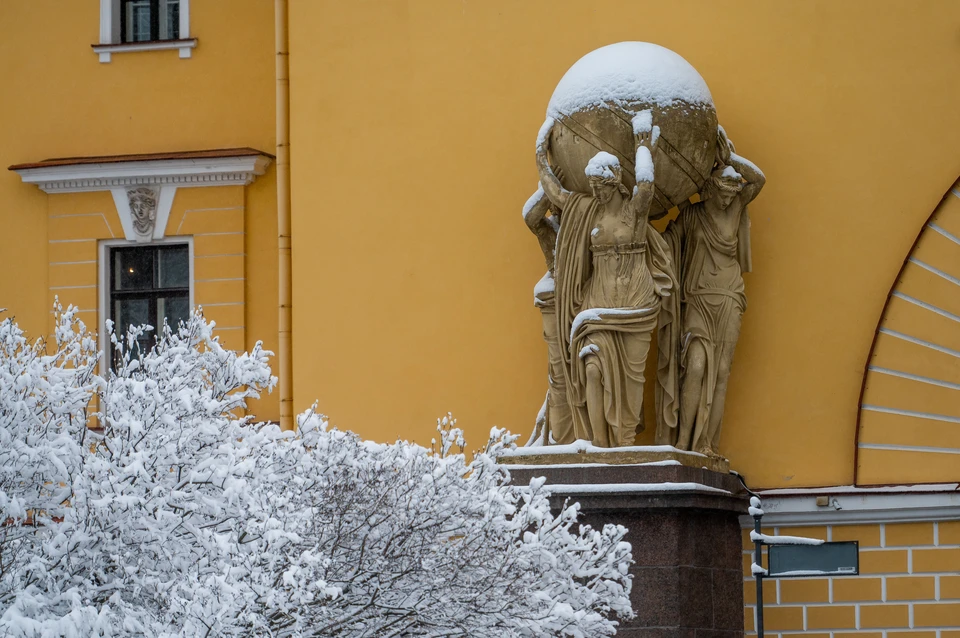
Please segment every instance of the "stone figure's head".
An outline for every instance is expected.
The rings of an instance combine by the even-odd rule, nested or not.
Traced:
[[[621,181],[622,171],[619,161],[615,155],[602,151],[596,154],[588,163],[585,170],[593,195],[604,204],[610,201],[615,193],[619,191],[624,197],[629,198],[629,192]]]
[[[731,166],[715,169],[704,185],[704,199],[715,199],[717,205],[722,209],[727,209],[743,188],[743,177]]]
[[[127,191],[129,204],[134,225],[136,232],[140,235],[151,235],[156,218],[157,196],[152,188],[141,187]]]

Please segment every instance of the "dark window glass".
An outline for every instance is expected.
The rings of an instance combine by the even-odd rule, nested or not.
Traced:
[[[179,39],[179,22],[180,0],[121,0],[121,8],[120,15],[122,42],[129,43],[169,40]]]
[[[184,322],[188,319],[190,311],[189,296],[172,295],[174,296],[162,297],[158,298],[157,305],[157,309],[158,317],[164,317],[171,326],[177,326],[180,322]]]
[[[127,327],[131,325],[141,325],[145,324],[152,325],[149,299],[140,298],[128,298],[126,299],[115,299],[113,306],[113,317],[117,326],[123,326],[122,334],[126,334]],[[145,352],[149,349],[152,335],[148,332],[143,334],[138,340],[141,350]]]
[[[153,288],[153,255],[149,251],[137,249],[116,249],[114,253],[114,290],[133,290]]]
[[[188,246],[184,245],[165,249],[158,254],[158,288],[183,288],[189,286]]]
[[[189,249],[187,245],[165,245],[161,246],[125,246],[111,249],[110,310],[117,335],[125,335],[129,327],[144,324],[153,326],[154,330],[143,335],[139,341],[142,350],[149,349],[153,344],[156,332],[165,320],[174,327],[189,317],[190,310]]]

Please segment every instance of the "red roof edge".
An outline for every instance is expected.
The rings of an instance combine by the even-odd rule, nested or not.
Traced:
[[[41,168],[78,165],[167,160],[212,159],[234,157],[265,156],[275,160],[274,155],[248,147],[155,153],[58,158],[46,159],[38,162],[17,164],[7,167],[12,171]]]

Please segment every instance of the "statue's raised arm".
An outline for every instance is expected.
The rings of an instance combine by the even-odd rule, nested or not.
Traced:
[[[550,133],[554,124],[554,118],[547,117],[539,132],[537,140],[536,156],[541,185],[548,199],[561,210],[565,208],[570,192],[565,189],[551,168],[547,155]]]
[[[729,164],[744,178],[745,182],[740,195],[742,203],[745,206],[755,199],[765,184],[766,179],[764,173],[754,164],[749,160],[731,151],[729,159]]]
[[[655,178],[653,158],[659,136],[659,128],[653,124],[652,114],[650,110],[644,110],[634,116],[632,121],[635,144],[635,177],[636,183],[630,204],[637,216],[637,224],[646,223],[649,210],[655,194]]]

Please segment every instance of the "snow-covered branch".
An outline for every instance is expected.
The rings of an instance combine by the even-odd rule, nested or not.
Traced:
[[[618,525],[596,530],[577,524],[577,504],[552,513],[543,481],[515,486],[495,458],[517,438],[495,429],[484,450],[467,459],[462,433],[449,416],[438,423],[438,441],[432,450],[401,441],[385,446],[333,428],[313,409],[298,416],[298,432],[283,432],[274,424],[254,423],[246,413],[247,401],[276,384],[260,344],[247,354],[224,350],[200,313],[175,329],[164,325],[149,352],[140,351],[144,327],[112,338],[116,364],[108,376],[98,377],[96,342],[68,310],[59,315],[55,344],[29,344],[12,320],[0,324],[0,632],[16,636],[71,635],[96,636],[462,636],[497,637],[613,635],[616,617],[630,617],[630,547]],[[87,429],[89,417],[101,428],[95,437]]]

